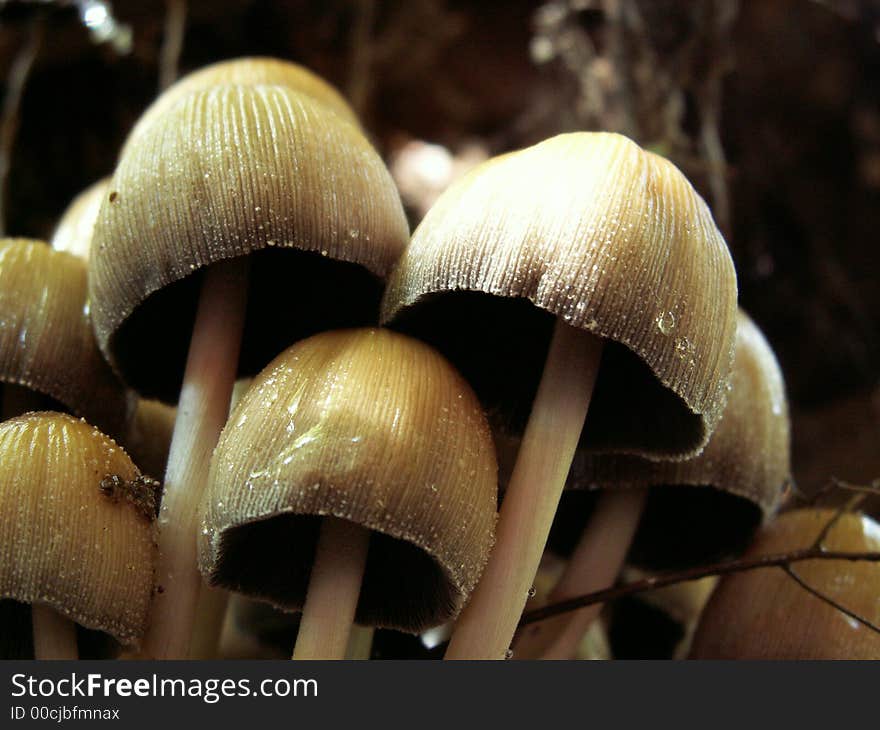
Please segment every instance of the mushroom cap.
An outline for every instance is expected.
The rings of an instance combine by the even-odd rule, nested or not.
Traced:
[[[473,392],[443,357],[424,344],[386,330],[366,329],[324,333],[298,343],[280,355],[256,379],[230,417],[214,453],[203,509],[203,527],[200,537],[200,569],[208,581],[291,610],[303,607],[321,516],[335,516],[373,529],[357,615],[359,623],[417,632],[455,617],[479,578],[492,544],[497,495],[497,470],[489,426]]]
[[[124,390],[100,355],[94,338],[87,300],[87,269],[84,261],[69,253],[54,250],[43,242],[25,239],[0,239],[0,379],[5,383],[20,385],[46,396],[78,416],[82,416],[112,432],[118,432],[126,419],[128,406]]]
[[[774,353],[759,329],[741,309],[737,318],[737,338],[730,393],[724,414],[701,455],[684,462],[656,462],[630,456],[577,453],[569,474],[568,487],[614,489],[659,487],[650,493],[641,524],[634,542],[632,560],[658,568],[707,561],[746,547],[756,527],[777,512],[791,482],[790,426],[784,380]],[[670,532],[680,537],[670,544]],[[685,485],[699,489],[677,489]]]
[[[28,414],[0,423],[0,596],[26,603],[46,604],[81,625],[106,632],[123,644],[135,644],[146,628],[153,584],[155,549],[153,523],[133,502],[105,495],[101,483],[114,476],[127,486],[142,476],[127,455],[114,441],[86,423],[64,414],[41,412]]]
[[[338,90],[313,72],[297,64],[285,60],[268,57],[244,57],[217,62],[199,69],[184,76],[159,95],[140,118],[126,140],[122,153],[124,155],[128,146],[158,117],[169,110],[173,105],[188,94],[220,85],[254,86],[261,85],[274,85],[283,86],[308,96],[321,103],[354,125],[360,126],[356,114]]]
[[[690,657],[707,659],[880,659],[880,636],[802,588],[778,567],[753,570],[723,577],[708,603],[696,632]],[[880,565],[868,561],[801,561],[791,567],[806,584],[875,624],[880,623]],[[828,509],[803,509],[784,514],[764,528],[745,557],[782,553],[809,547],[836,512]],[[855,552],[880,552],[880,525],[867,516],[850,513],[843,515],[824,541],[826,549]]]
[[[532,147],[489,160],[449,187],[426,215],[388,283],[381,321],[439,347],[472,383],[495,423],[520,434],[542,371],[554,317],[608,339],[581,442],[588,448],[660,458],[684,458],[700,453],[723,410],[734,345],[737,286],[732,260],[707,206],[675,166],[618,134],[576,133],[557,136]]]
[[[260,252],[252,258],[248,310],[242,347],[241,374],[253,374],[290,342],[328,328],[376,323],[381,279],[386,275],[408,241],[408,225],[390,174],[361,131],[312,98],[280,86],[221,86],[187,95],[144,129],[120,160],[96,225],[90,270],[90,291],[95,329],[100,349],[124,380],[142,395],[174,402],[179,392],[201,279],[199,270],[214,262]]]
[[[56,227],[50,242],[53,249],[67,252],[88,261],[92,237],[101,204],[109,189],[110,178],[106,177],[94,183],[74,198],[63,214]]]

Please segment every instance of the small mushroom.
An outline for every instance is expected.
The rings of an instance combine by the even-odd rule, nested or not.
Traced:
[[[724,409],[733,351],[736,307],[736,277],[730,255],[705,203],[675,166],[619,135],[577,133],[557,136],[532,147],[487,161],[450,187],[427,213],[390,280],[383,303],[383,323],[436,345],[471,382],[498,427],[524,436],[501,510],[497,545],[478,589],[458,623],[447,654],[449,658],[502,658],[507,652],[538,565],[577,445],[596,450],[681,460],[701,451]],[[615,523],[597,526],[621,545],[612,550],[621,555],[640,515],[641,502],[622,492],[609,493],[602,513]]]
[[[684,568],[731,556],[745,549],[757,527],[776,513],[791,483],[790,428],[783,376],[771,348],[757,326],[741,309],[737,318],[737,336],[731,388],[725,412],[702,454],[685,462],[657,462],[632,456],[595,454],[582,451],[575,456],[566,487],[626,491],[639,500],[647,490],[646,506],[629,552],[629,561],[656,570]],[[612,586],[616,576],[603,571],[603,566],[623,561],[625,553],[607,558],[607,545],[621,544],[589,528],[596,515],[590,517],[552,598],[558,601]],[[568,658],[602,606],[598,605],[533,625],[520,638],[514,651],[532,653],[539,649],[543,658]]]
[[[50,241],[51,246],[56,250],[68,252],[88,262],[93,231],[101,205],[109,190],[110,178],[105,178],[94,183],[76,197],[70,204],[63,214],[57,225]]]
[[[85,263],[74,255],[54,250],[40,240],[0,239],[0,380],[3,384],[4,411],[7,416],[44,407],[65,410],[88,419],[111,433],[119,434],[127,417],[128,405],[124,390],[100,355],[93,335],[87,299],[87,272]],[[11,406],[12,399],[25,398],[18,412]]]
[[[440,355],[420,342],[382,329],[331,331],[291,346],[260,374],[228,421],[213,457],[199,542],[201,571],[210,583],[265,600],[282,609],[304,610],[294,658],[342,658],[352,622],[416,633],[455,617],[476,584],[491,547],[496,510],[497,468],[488,424],[471,389]]]
[[[315,98],[279,85],[224,85],[189,93],[153,119],[124,149],[99,216],[90,266],[90,292],[99,347],[126,382],[142,395],[180,401],[165,481],[160,534],[159,596],[146,647],[152,657],[186,657],[199,583],[193,539],[196,508],[207,478],[208,460],[228,412],[232,384],[238,374],[253,374],[288,344],[326,328],[372,324],[377,320],[381,281],[405,246],[409,232],[399,197],[385,166],[360,129]]]
[[[809,593],[777,566],[723,576],[706,607],[696,632],[690,657],[697,659],[880,659],[880,635],[817,596]],[[880,625],[880,566],[873,562],[821,560],[794,563],[790,567],[806,585],[857,615]],[[747,558],[809,548],[836,513],[828,509],[801,509],[783,515],[765,527],[746,554]],[[823,543],[826,549],[850,552],[880,552],[880,526],[868,516],[846,512],[830,529]]]
[[[156,483],[142,475],[116,442],[82,421],[60,413],[38,412],[0,422],[0,597],[32,605],[35,658],[77,658],[75,624],[105,632],[124,645],[136,645],[146,628],[153,584]]]

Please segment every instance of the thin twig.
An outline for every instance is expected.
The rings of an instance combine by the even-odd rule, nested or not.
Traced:
[[[782,566],[782,570],[803,589],[820,600],[828,604],[852,619],[860,623],[875,632],[880,633],[880,626],[863,617],[847,608],[830,597],[814,588],[807,583],[792,569],[790,565]]]
[[[834,551],[812,548],[806,548],[785,553],[769,554],[746,559],[738,559],[706,566],[702,566],[650,577],[624,585],[598,591],[569,599],[531,611],[523,615],[520,625],[526,625],[595,604],[602,603],[675,584],[715,575],[726,575],[760,568],[775,567],[785,567],[795,563],[811,560],[833,560],[853,562],[880,562],[880,552],[860,552]]]
[[[32,68],[41,47],[44,33],[44,14],[38,11],[31,20],[26,39],[14,60],[8,75],[0,120],[0,235],[6,235],[6,194],[13,150],[18,129],[19,116],[22,98]]]
[[[163,91],[177,80],[179,73],[179,62],[184,42],[187,8],[186,0],[166,0],[166,10],[163,40],[159,57],[159,92]]]
[[[854,511],[865,498],[865,494],[857,494],[848,500],[836,510],[832,517],[826,523],[815,539],[811,547],[815,549],[824,550],[824,542],[831,530],[839,521],[844,514]]]

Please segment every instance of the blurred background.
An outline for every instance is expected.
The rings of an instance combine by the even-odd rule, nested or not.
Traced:
[[[619,130],[677,163],[709,202],[730,246],[739,276],[740,300],[767,335],[780,358],[792,404],[795,474],[799,488],[810,493],[834,477],[864,484],[880,477],[880,240],[880,2],[868,0],[576,0],[480,2],[459,0],[189,0],[0,1],[0,227],[4,235],[47,237],[72,196],[110,172],[123,139],[145,107],[175,76],[217,60],[245,55],[274,55],[304,64],[334,83],[350,100],[392,169],[414,225],[450,181],[484,158],[571,129]]]

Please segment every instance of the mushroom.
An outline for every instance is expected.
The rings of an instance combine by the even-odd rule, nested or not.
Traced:
[[[154,617],[145,647],[153,657],[185,657],[194,619],[199,580],[195,557],[196,510],[207,476],[209,458],[228,412],[231,389],[237,373],[252,374],[288,344],[325,328],[376,323],[381,280],[397,259],[409,236],[402,205],[386,167],[360,130],[318,100],[283,86],[222,86],[187,94],[138,133],[122,154],[97,222],[90,271],[90,293],[100,349],[127,383],[144,396],[180,401],[166,476],[160,523],[160,585]]]
[[[61,413],[40,412],[27,414],[0,423],[0,597],[32,605],[35,658],[77,658],[75,623],[105,632],[124,645],[136,645],[146,628],[153,581],[154,555],[153,525],[157,496],[154,482],[143,476],[116,442],[83,421]]]
[[[50,242],[52,248],[70,253],[88,262],[93,232],[102,201],[109,191],[110,178],[103,178],[92,185],[75,197],[63,214],[56,227]]]
[[[880,659],[880,636],[818,596],[810,594],[782,570],[774,566],[722,577],[706,607],[696,632],[690,657],[701,659]],[[821,560],[795,563],[790,567],[807,586],[876,625],[880,622],[880,566],[873,562]],[[785,514],[763,529],[747,553],[746,558],[782,553],[810,547],[836,514],[832,509],[799,509]],[[823,542],[826,549],[853,552],[880,552],[880,525],[868,516],[846,512],[834,523]]]
[[[112,433],[119,433],[127,416],[127,402],[124,390],[100,355],[93,335],[87,300],[87,273],[85,263],[71,254],[54,250],[40,240],[0,238],[0,380],[3,384],[3,409],[6,417],[45,407],[68,411],[86,418]]]
[[[730,394],[724,414],[702,454],[685,462],[657,462],[631,456],[597,454],[581,451],[576,455],[568,479],[567,487],[610,490],[629,490],[638,494],[650,489],[644,513],[629,552],[630,561],[657,571],[703,564],[745,550],[756,528],[776,513],[791,483],[790,428],[783,376],[771,348],[757,326],[741,309],[737,316],[737,335]],[[552,595],[555,602],[609,587],[617,576],[603,573],[603,566],[623,559],[622,554],[609,561],[604,557],[604,544],[613,541],[588,527],[597,516],[593,515]],[[529,627],[518,640],[515,650],[556,659],[571,657],[581,636],[602,607],[596,605]]]
[[[447,656],[451,658],[502,658],[507,652],[538,565],[577,444],[598,450],[680,460],[697,454],[704,446],[724,408],[735,334],[736,282],[731,257],[705,203],[672,163],[645,151],[621,135],[577,133],[559,136],[480,165],[446,191],[426,215],[390,280],[383,304],[383,322],[438,347],[470,381],[497,425],[524,434],[515,469],[502,504],[497,545],[481,582],[457,626]],[[607,493],[605,514],[617,521],[602,528],[624,547],[608,545],[608,551],[622,555],[640,512],[640,501],[625,492]]]
[[[352,622],[416,633],[455,617],[476,584],[491,547],[496,512],[497,470],[489,426],[470,387],[437,352],[417,341],[382,329],[332,331],[304,340],[282,353],[261,373],[228,420],[212,460],[199,543],[200,567],[208,582],[269,602],[286,610],[304,610],[293,658],[343,658]]]

